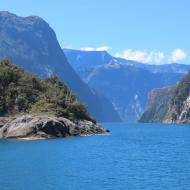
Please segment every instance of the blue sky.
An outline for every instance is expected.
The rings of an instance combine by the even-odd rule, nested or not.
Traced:
[[[159,64],[171,62],[176,62],[190,64],[190,42],[189,38],[190,32],[190,0],[52,0],[0,0],[0,10],[9,11],[21,16],[37,15],[45,19],[55,31],[61,46],[76,49],[80,49],[82,48],[88,50],[94,49],[98,50],[107,49],[111,54],[148,63],[154,63]]]

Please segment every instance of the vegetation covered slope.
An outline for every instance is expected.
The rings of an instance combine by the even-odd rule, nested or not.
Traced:
[[[155,89],[149,93],[148,98],[148,103],[146,111],[143,114],[139,120],[139,122],[146,123],[150,123],[154,122],[155,123],[161,123],[165,117],[166,114],[168,110],[169,102],[171,94],[174,92],[175,87],[167,87],[169,88],[165,88]]]
[[[88,87],[75,72],[67,60],[64,53],[61,48],[56,37],[55,33],[48,23],[43,20],[43,19],[36,16],[20,17],[14,14],[8,12],[0,11],[0,58],[3,59],[7,58],[11,60],[19,66],[23,68],[27,71],[35,74],[41,77],[47,77],[53,75],[59,76],[60,79],[67,85],[69,89],[77,95],[82,103],[88,105],[88,110],[97,120],[102,122],[111,121],[120,121],[120,119],[111,102],[101,95]]]
[[[154,122],[175,123],[190,123],[190,72],[181,80],[179,81],[177,85],[172,87],[166,88],[160,91],[159,89],[155,90],[155,94],[153,97],[153,93],[150,94],[151,98],[149,98],[148,106],[147,110],[143,115],[139,121],[142,122]]]
[[[0,63],[0,116],[10,116],[19,114],[23,113],[42,114],[51,115],[59,117],[64,117],[68,118],[72,120],[78,119],[82,119],[94,121],[89,115],[86,110],[86,107],[80,103],[75,95],[71,93],[67,87],[56,77],[47,78],[42,80],[38,78],[34,75],[26,72],[24,70],[7,60],[2,60]]]
[[[171,97],[170,102],[167,113],[164,119],[164,122],[169,123],[190,123],[190,71],[178,84],[174,92]]]

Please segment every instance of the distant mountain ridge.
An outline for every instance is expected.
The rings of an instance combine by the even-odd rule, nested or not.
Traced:
[[[114,65],[126,65],[135,66],[135,67],[144,69],[154,73],[161,72],[167,72],[180,73],[184,74],[188,72],[190,69],[190,65],[181,64],[177,63],[173,63],[161,65],[144,64],[144,63],[139,62],[131,60],[127,60],[125,59],[112,56],[106,51],[89,51],[79,50],[67,49],[63,49],[64,52],[68,60],[73,66],[73,67],[77,69],[82,66],[85,68],[93,68],[98,66],[107,65],[113,66]]]
[[[2,59],[6,58],[10,59],[14,62],[28,71],[36,74],[42,77],[53,75],[58,75],[75,94],[80,98],[81,102],[87,104],[89,112],[100,121],[120,121],[119,117],[112,105],[106,98],[96,92],[89,89],[88,85],[83,82],[70,65],[67,60],[57,40],[55,33],[51,27],[44,20],[40,18],[35,16],[25,17],[19,17],[14,14],[7,12],[2,11],[0,14],[0,58]]]
[[[78,50],[64,49],[65,54],[68,60],[73,66],[76,71],[87,84],[93,89],[105,95],[112,103],[115,107],[123,121],[132,122],[136,121],[140,118],[144,111],[147,103],[147,99],[149,92],[156,88],[161,88],[173,85],[179,80],[180,80],[185,73],[187,73],[190,68],[190,65],[184,65],[173,63],[174,64],[158,65],[150,65],[137,62],[114,57],[110,55],[105,51],[86,51]]]
[[[177,82],[184,75],[177,73],[153,73],[149,71],[139,68],[132,66],[124,65],[120,65],[120,67],[116,67],[104,66],[99,67],[87,78],[88,85],[93,88],[97,91],[105,95],[113,104],[123,120],[123,121],[132,122],[137,121],[141,116],[146,106],[147,100],[147,96],[150,91],[155,88],[160,88],[172,85],[172,84]]]

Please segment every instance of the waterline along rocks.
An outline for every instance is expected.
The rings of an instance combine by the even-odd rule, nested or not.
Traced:
[[[7,60],[0,61],[0,118],[0,138],[45,138],[60,137],[80,135],[97,134],[104,133],[107,131],[96,124],[96,120],[88,113],[85,105],[81,104],[77,97],[75,96],[59,78],[55,76],[43,79],[41,79],[32,74],[26,72],[21,68]]]
[[[43,116],[37,116],[25,115],[19,117],[15,119],[10,119],[4,126],[0,128],[0,138],[17,138],[30,140],[39,139],[43,139],[54,138],[72,136],[88,135],[101,134],[108,132],[109,131],[96,124],[91,121],[83,120],[70,121],[69,119],[63,118]]]

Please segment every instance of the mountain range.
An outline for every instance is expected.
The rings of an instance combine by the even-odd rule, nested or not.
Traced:
[[[41,77],[45,77],[53,75],[56,75],[61,78],[68,87],[80,98],[81,102],[86,104],[88,107],[88,111],[99,121],[121,121],[117,113],[110,102],[102,95],[89,88],[87,84],[83,82],[68,62],[57,40],[56,35],[52,28],[43,19],[36,16],[22,17],[17,16],[11,13],[2,11],[0,14],[0,58],[2,59],[6,58],[9,59],[18,65],[22,67],[27,71],[34,73]]]
[[[88,106],[88,110],[93,117],[102,122],[118,122],[116,121],[134,122],[138,120],[142,115],[146,108],[148,96],[149,92],[156,88],[164,88],[175,84],[190,70],[190,66],[176,63],[161,65],[150,65],[141,63],[112,56],[107,51],[88,51],[65,49],[61,48],[57,40],[55,33],[48,23],[41,18],[36,16],[22,17],[17,16],[11,13],[2,11],[0,14],[0,59],[6,58],[11,60],[19,66],[23,67],[27,71],[31,72],[43,78],[49,76],[55,75],[61,78],[71,91],[79,97],[80,101]]]
[[[85,51],[79,50],[63,49],[64,52],[68,60],[72,65],[76,72],[80,75],[84,82],[94,89],[102,94],[111,101],[118,113],[122,120],[128,122],[133,122],[138,120],[141,116],[146,108],[147,100],[149,92],[156,88],[161,88],[173,85],[174,84],[183,77],[185,73],[187,73],[190,68],[190,65],[177,64],[177,63],[161,65],[150,65],[111,56],[105,51]]]

